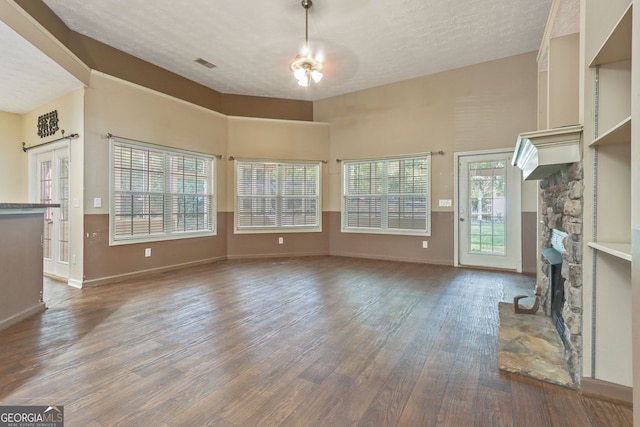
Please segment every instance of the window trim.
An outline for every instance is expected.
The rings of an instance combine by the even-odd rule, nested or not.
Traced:
[[[217,236],[217,215],[216,156],[211,154],[165,146],[126,138],[109,135],[109,245],[113,246],[176,240]],[[206,230],[175,232],[166,232],[154,234],[148,234],[137,236],[115,237],[115,211],[114,164],[114,149],[116,144],[127,145],[135,148],[148,149],[163,153],[163,155],[183,155],[201,158],[208,162],[210,171],[207,182],[210,191],[206,196],[211,198],[210,222],[210,228]],[[175,194],[165,189],[164,194]],[[168,172],[165,165],[164,174]],[[167,220],[163,216],[163,223]]]
[[[322,198],[323,192],[322,188],[323,174],[322,161],[310,160],[297,160],[265,159],[234,158],[234,185],[233,189],[234,195],[233,205],[234,221],[234,234],[268,234],[279,233],[311,233],[322,232],[322,225],[323,203]],[[238,187],[239,183],[238,176],[238,171],[240,163],[268,163],[282,165],[313,165],[318,167],[316,205],[317,225],[309,226],[294,226],[239,228],[238,213],[239,194]],[[279,194],[277,198],[282,198]]]
[[[342,160],[341,175],[341,233],[348,233],[391,235],[422,236],[427,237],[431,236],[432,210],[432,206],[431,201],[432,197],[431,174],[431,153],[418,153],[396,156],[376,157],[346,160]],[[346,207],[345,207],[347,183],[345,172],[349,164],[373,162],[418,159],[426,158],[427,164],[427,175],[426,220],[426,230],[394,229],[371,228],[365,227],[347,227],[346,220]]]

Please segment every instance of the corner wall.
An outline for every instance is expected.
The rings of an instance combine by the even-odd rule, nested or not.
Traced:
[[[83,203],[85,207],[84,226],[85,245],[84,252],[84,284],[97,284],[136,274],[226,258],[226,235],[224,217],[219,221],[217,236],[169,241],[109,246],[109,148],[108,133],[121,137],[209,154],[226,154],[227,126],[226,116],[98,72],[92,72],[90,88],[86,89],[85,102],[86,117],[84,142],[85,186]],[[225,177],[226,173],[226,161],[216,160],[218,186],[217,200],[219,213],[224,206],[226,195]],[[93,199],[100,197],[104,202],[101,208],[93,208]],[[144,248],[152,248],[152,257],[144,257]]]
[[[228,117],[229,130],[228,137],[228,156],[240,159],[306,160],[311,161],[328,161],[330,128],[328,124],[293,121]],[[330,229],[330,219],[325,212],[330,189],[327,185],[328,171],[327,164],[322,164],[323,218],[323,227],[321,232],[300,233],[276,233],[234,234],[234,179],[234,162],[229,160],[225,179],[227,195],[225,207],[227,228],[227,257],[232,258],[325,255],[329,253]],[[278,237],[283,237],[283,244],[278,243]]]

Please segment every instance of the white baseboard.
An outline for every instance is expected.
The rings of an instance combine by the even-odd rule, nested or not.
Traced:
[[[46,305],[44,302],[40,302],[40,303],[10,317],[0,322],[0,330],[5,329],[14,325],[25,319],[45,311],[46,309]]]
[[[611,401],[628,405],[632,405],[633,400],[632,395],[634,390],[630,387],[621,385],[601,380],[585,377],[581,378],[581,394],[603,400]]]
[[[72,287],[80,289],[83,287],[83,284],[81,280],[73,279],[68,279],[67,284]]]
[[[214,258],[178,264],[156,268],[141,270],[134,272],[110,276],[87,280],[80,282],[75,281],[75,284],[69,283],[72,286],[80,288],[87,287],[91,287],[118,282],[143,276],[181,269],[184,268],[207,264],[220,261],[227,259],[226,257],[217,257],[219,258]]]

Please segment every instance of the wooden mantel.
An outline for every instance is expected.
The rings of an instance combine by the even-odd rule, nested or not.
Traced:
[[[512,163],[523,171],[523,180],[536,180],[546,178],[561,169],[564,165],[576,162],[581,159],[580,145],[582,132],[582,124],[551,129],[521,133],[518,138],[513,156]]]

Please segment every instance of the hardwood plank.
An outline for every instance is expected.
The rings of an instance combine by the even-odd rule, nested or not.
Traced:
[[[515,425],[525,427],[548,426],[554,425],[547,405],[546,396],[543,386],[539,381],[524,377],[521,377],[513,374],[509,374],[512,380],[511,385],[513,423]]]
[[[575,392],[502,372],[497,369],[498,302],[536,283],[534,278],[511,273],[339,257],[313,257],[287,259],[224,261],[93,288],[77,289],[45,279],[47,311],[0,332],[0,405],[56,403],[64,406],[68,425],[155,425],[167,427],[202,425],[242,426],[316,425],[435,426],[439,425],[570,426],[631,426],[633,417],[628,407],[584,397]]]
[[[477,392],[477,399],[475,403],[475,408],[474,427],[498,426],[505,427],[509,427],[514,426],[513,417],[509,393],[496,389],[479,385]]]
[[[542,386],[547,395],[552,395],[554,399],[546,399],[548,409],[552,420],[562,420],[564,425],[568,427],[581,427],[591,425],[590,421],[586,415],[581,409],[584,407],[582,399],[575,399],[575,391],[571,390],[555,385],[544,383]],[[567,414],[573,414],[568,418]]]
[[[610,402],[588,397],[583,397],[583,402],[586,409],[585,414],[593,427],[598,427],[629,426],[633,425],[633,408],[625,405],[615,404]]]
[[[438,418],[445,396],[450,373],[453,366],[453,359],[452,354],[438,350],[432,350],[427,360],[412,392],[398,421],[398,425],[415,426],[434,426],[438,424]]]
[[[326,421],[333,409],[337,406],[352,393],[354,383],[353,379],[341,375],[333,372],[322,384],[313,388],[313,392],[309,396],[309,398],[301,402],[289,416],[282,421],[281,426],[301,426],[305,425],[314,426],[329,425]],[[343,418],[342,423],[346,422]]]
[[[249,426],[280,426],[291,415],[293,411],[307,400],[314,394],[317,388],[316,385],[302,379],[297,378],[288,383],[288,385],[277,393],[272,394],[269,398],[265,400],[262,406],[256,408],[249,418],[247,418],[244,425]]]

